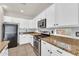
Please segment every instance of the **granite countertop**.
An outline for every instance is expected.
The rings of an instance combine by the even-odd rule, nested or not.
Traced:
[[[60,42],[56,40],[58,39],[50,37],[45,37],[47,38],[41,38],[41,40],[42,40],[53,45],[57,47],[70,53],[74,55],[76,55],[70,51],[63,48],[57,45],[57,42]]]
[[[51,35],[51,36],[45,38],[41,38],[41,40],[43,40],[59,48],[61,48],[61,49],[66,51],[74,55],[79,56],[79,40],[76,40],[75,38],[75,40],[67,38],[56,36]],[[60,47],[58,42],[60,42],[70,45],[70,49],[65,48],[61,47]]]
[[[74,39],[65,37],[60,36],[50,35],[49,37],[41,38],[41,40],[43,40],[51,44],[56,46],[57,47],[62,49],[74,55],[79,56],[79,40],[77,39],[76,39],[72,38]],[[60,42],[70,45],[70,48],[72,49],[66,49],[61,47],[57,45],[58,43],[59,42]],[[39,35],[41,33],[34,32],[33,33],[29,33],[27,34],[35,35]]]
[[[32,32],[27,32],[22,34],[30,34],[34,36],[35,35],[40,35],[42,33]]]
[[[6,46],[8,45],[9,41],[0,41],[0,54],[1,52],[5,47]]]

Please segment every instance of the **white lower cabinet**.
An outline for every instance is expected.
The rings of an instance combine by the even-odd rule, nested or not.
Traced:
[[[29,34],[28,36],[29,40],[28,38],[29,44],[30,42],[33,47],[33,36]]]
[[[49,49],[50,51],[50,48],[48,44],[46,43],[47,42],[41,41],[41,56],[50,56]]]
[[[22,44],[31,43],[33,47],[33,36],[29,34],[22,34],[24,35],[20,35],[19,42],[20,46]]]
[[[6,46],[2,51],[0,54],[0,56],[8,56],[8,51],[7,47],[9,46]]]
[[[59,48],[55,46],[51,45],[51,56],[74,56],[74,55],[68,52],[66,52],[66,51]]]
[[[74,55],[61,49],[57,47],[46,42],[42,40],[41,43],[41,56],[74,56]]]
[[[23,44],[28,43],[28,40],[27,35],[20,35],[19,42],[19,44]]]

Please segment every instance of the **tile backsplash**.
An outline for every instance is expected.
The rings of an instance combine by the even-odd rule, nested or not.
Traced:
[[[70,36],[73,37],[79,37],[77,36],[76,36],[76,32],[79,32],[79,27],[64,27],[60,28],[58,28],[54,29],[56,28],[48,29],[44,28],[46,29],[38,29],[37,33],[38,32],[45,31],[49,31],[51,35],[57,34]],[[52,34],[52,32],[53,32],[53,33]]]
[[[70,35],[72,31],[72,29],[68,28],[59,28],[61,29],[56,29],[56,33],[58,34],[65,35]]]
[[[76,34],[76,32],[79,32],[79,27],[72,27],[74,28],[70,27],[68,28],[57,28],[56,30],[56,34],[65,35],[76,37],[77,37]]]

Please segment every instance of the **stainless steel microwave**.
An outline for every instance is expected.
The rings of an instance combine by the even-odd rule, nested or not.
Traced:
[[[41,19],[43,20],[38,21],[38,28],[46,28],[46,19]]]

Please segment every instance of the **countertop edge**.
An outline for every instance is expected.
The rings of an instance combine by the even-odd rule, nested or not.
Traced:
[[[2,45],[4,46],[0,48],[0,54],[4,48],[8,45],[9,41],[6,41],[1,43],[5,43],[5,45]]]

